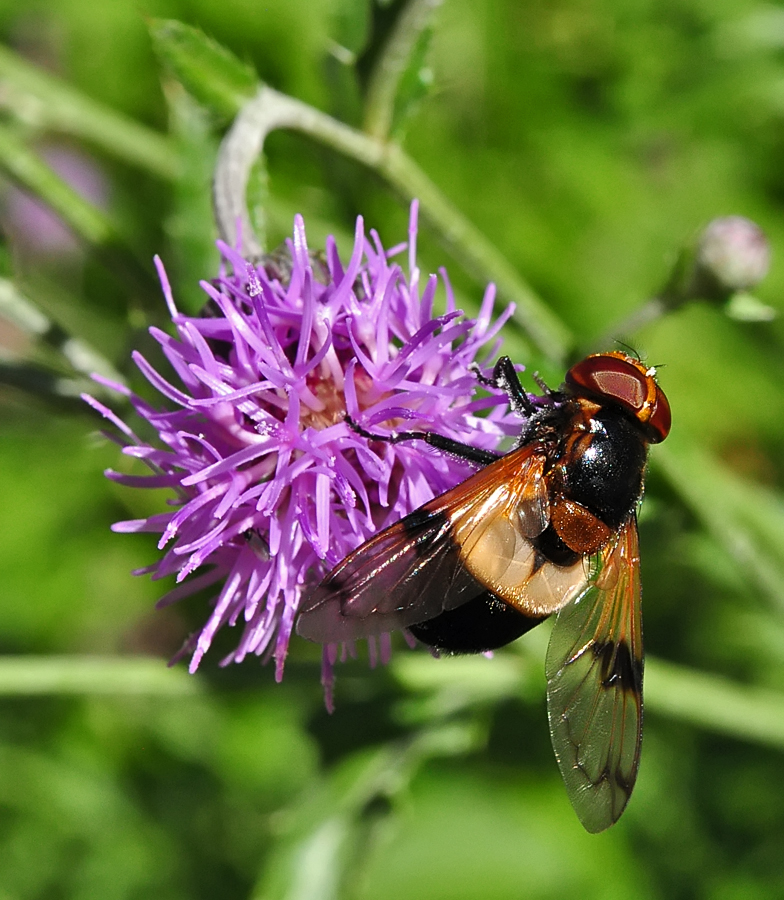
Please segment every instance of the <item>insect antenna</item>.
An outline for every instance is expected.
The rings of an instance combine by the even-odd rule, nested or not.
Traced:
[[[624,349],[629,352],[629,355],[636,359],[638,362],[642,362],[642,358],[639,352],[633,347],[629,344],[621,340],[616,338],[614,342]]]

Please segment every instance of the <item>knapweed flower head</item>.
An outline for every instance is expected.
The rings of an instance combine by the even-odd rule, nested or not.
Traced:
[[[274,658],[280,680],[301,595],[349,552],[377,532],[469,475],[467,463],[416,441],[394,444],[367,441],[345,417],[376,433],[392,433],[397,429],[432,430],[485,449],[495,449],[505,435],[519,434],[520,422],[499,396],[477,396],[477,375],[470,369],[480,355],[490,365],[498,349],[498,331],[512,309],[492,322],[494,288],[488,287],[477,319],[459,313],[445,272],[441,272],[446,298],[444,314],[433,315],[438,278],[433,274],[421,284],[416,261],[416,204],[412,205],[406,276],[393,259],[406,245],[385,252],[375,231],[367,238],[358,218],[353,251],[345,267],[331,238],[321,256],[308,251],[303,219],[297,217],[287,247],[254,266],[228,245],[219,244],[224,263],[216,280],[202,283],[207,303],[200,317],[179,313],[162,265],[156,262],[176,336],[151,328],[176,378],[165,377],[139,353],[133,355],[138,368],[163,398],[158,408],[119,385],[102,382],[127,395],[136,412],[152,426],[160,439],[153,445],[138,438],[128,425],[95,399],[87,399],[120,430],[124,453],[148,463],[154,474],[140,477],[108,472],[108,477],[131,486],[173,489],[172,509],[146,518],[116,523],[115,531],[159,533],[162,557],[144,571],[156,578],[175,575],[178,585],[159,602],[161,606],[211,586],[216,596],[206,625],[183,652],[192,652],[190,668],[194,672],[222,626],[241,626],[238,646],[222,663],[239,662],[250,653]],[[325,680],[329,682],[335,647],[325,652]]]

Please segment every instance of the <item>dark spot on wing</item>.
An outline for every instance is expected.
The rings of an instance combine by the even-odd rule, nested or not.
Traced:
[[[420,558],[427,557],[434,543],[441,539],[444,528],[449,526],[448,518],[443,512],[431,512],[424,508],[420,508],[401,519],[399,524],[415,541],[416,553]]]
[[[424,525],[433,523],[430,521],[437,518],[446,519],[443,513],[437,512],[433,513],[422,507],[407,515],[399,521],[407,532],[415,532]]]
[[[531,578],[547,563],[549,562],[545,556],[537,550],[535,550],[533,562],[531,570]]]
[[[612,641],[601,643],[595,643],[593,647],[594,656],[599,658],[601,667],[601,683],[603,687],[608,688],[620,687],[623,691],[630,691],[638,695],[642,693],[642,682],[643,678],[642,661],[634,657],[627,643],[623,641],[616,643]]]
[[[342,601],[346,593],[346,581],[342,578],[340,574],[335,574],[325,579],[318,588],[314,595],[319,597],[328,593],[332,593]],[[312,603],[303,603],[303,610],[316,604]]]

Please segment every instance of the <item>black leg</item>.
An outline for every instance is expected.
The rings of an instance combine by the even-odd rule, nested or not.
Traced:
[[[534,372],[532,376],[533,379],[547,397],[556,397],[560,396],[558,391],[551,389],[543,379],[538,372]]]
[[[482,465],[487,465],[495,461],[502,455],[465,444],[434,432],[407,431],[389,435],[381,435],[370,432],[363,428],[346,414],[345,420],[350,427],[358,434],[370,440],[376,440],[394,444],[406,441],[421,440],[434,447],[462,459]]]
[[[531,416],[536,410],[522,386],[513,364],[508,356],[502,356],[495,364],[492,377],[488,379],[481,374],[477,365],[471,366],[472,370],[482,384],[502,390],[507,394],[512,409],[521,416]]]

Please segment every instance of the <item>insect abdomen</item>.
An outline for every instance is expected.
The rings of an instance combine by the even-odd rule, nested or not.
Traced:
[[[437,617],[410,627],[409,631],[422,643],[448,653],[479,653],[499,648],[515,640],[544,619],[528,616],[500,600],[489,591],[483,593],[457,608],[443,612]]]

